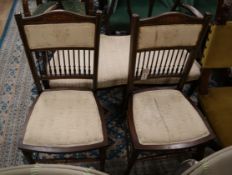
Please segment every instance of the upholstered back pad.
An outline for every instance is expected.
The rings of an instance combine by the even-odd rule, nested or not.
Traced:
[[[175,24],[173,25],[166,25],[146,26],[140,27],[139,33],[138,48],[139,49],[155,48],[164,47],[186,46],[193,46],[197,44],[198,38],[199,35],[202,29],[202,25],[200,24]]]
[[[206,44],[206,48],[204,52],[204,57],[202,61],[203,67],[206,68],[221,68],[232,67],[232,20],[225,25],[221,25],[219,26],[215,25],[211,27],[211,32],[209,36],[208,42]]]
[[[62,24],[49,24],[29,25],[25,25],[25,31],[30,49],[56,48],[59,47],[65,48],[66,47],[81,47],[92,48],[94,47],[95,29],[95,24],[91,23],[66,23]]]

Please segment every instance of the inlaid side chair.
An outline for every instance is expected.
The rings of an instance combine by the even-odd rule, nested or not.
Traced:
[[[97,80],[99,43],[100,29],[100,11],[94,16],[82,16],[69,12],[59,10],[33,17],[22,18],[22,14],[16,14],[15,16],[19,30],[24,46],[30,68],[39,94],[28,114],[23,130],[22,137],[19,143],[19,147],[30,162],[38,161],[32,159],[32,153],[54,153],[58,154],[65,153],[69,153],[84,152],[92,150],[100,150],[101,169],[104,169],[105,156],[105,152],[108,142],[105,123],[102,109],[95,95]],[[43,85],[43,81],[61,78],[64,79],[87,79],[92,81],[92,87],[88,89],[69,88],[49,89]],[[59,56],[64,54],[64,50],[70,55],[66,61]],[[75,53],[82,53],[82,57],[69,57]],[[54,57],[55,53],[57,56],[55,61]]]
[[[192,102],[183,95],[182,90],[184,83],[197,54],[201,40],[209,23],[210,16],[206,15],[202,18],[193,17],[177,12],[170,12],[159,16],[140,20],[137,15],[133,15],[132,19],[131,34],[130,57],[128,83],[128,94],[129,98],[128,107],[128,123],[132,144],[126,174],[128,174],[141,152],[157,152],[156,156],[169,154],[175,151],[197,147],[197,150],[196,155],[200,156],[197,152],[200,153],[206,144],[215,137],[199,111]],[[178,77],[179,81],[174,88],[167,88],[163,87],[155,88],[148,88],[137,89],[135,82],[162,78],[165,77]]]

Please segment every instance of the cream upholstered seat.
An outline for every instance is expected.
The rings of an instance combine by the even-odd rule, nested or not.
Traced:
[[[180,91],[176,90],[157,90],[155,91],[148,91],[137,93],[133,96],[133,117],[135,128],[138,138],[140,144],[145,145],[158,145],[175,144],[184,142],[188,141],[189,142],[194,141],[207,136],[210,134],[207,128],[198,113],[190,103],[183,95]]]
[[[64,90],[60,91],[46,91],[41,94],[35,105],[28,123],[23,141],[23,144],[37,146],[62,147],[71,147],[76,146],[89,145],[103,142],[103,136],[102,125],[97,105],[93,93],[89,91]]]
[[[98,78],[98,88],[104,88],[116,86],[120,85],[124,85],[127,83],[128,75],[129,56],[130,36],[110,36],[101,34],[100,39],[99,61]],[[49,83],[51,87],[63,87],[64,85],[68,87],[91,87],[91,81],[89,80],[59,79],[57,80],[50,80]],[[170,77],[166,77],[164,78],[154,79],[150,79],[143,82],[143,84],[173,84],[178,82],[180,78]],[[193,65],[188,76],[187,81],[191,81],[198,80],[200,76],[200,64],[195,60]],[[66,49],[64,56],[68,63],[68,54]],[[54,53],[54,60],[57,61],[57,53]],[[71,60],[73,60],[73,52],[70,53]],[[51,65],[53,68],[53,61],[51,61]],[[83,53],[79,55],[83,58]],[[62,53],[59,57],[63,57]],[[141,82],[136,82],[139,83]]]
[[[107,174],[93,169],[76,166],[67,165],[55,164],[35,164],[31,165],[24,165],[12,167],[9,167],[0,169],[0,174],[3,175],[37,175],[35,174],[44,175],[107,175]]]

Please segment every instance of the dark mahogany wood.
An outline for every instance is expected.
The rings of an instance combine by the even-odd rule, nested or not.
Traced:
[[[202,118],[204,122],[210,133],[209,135],[203,138],[190,142],[184,142],[180,144],[154,145],[144,145],[140,144],[137,136],[133,119],[133,95],[139,93],[152,90],[161,89],[156,87],[152,89],[143,88],[138,90],[135,85],[138,81],[144,81],[143,74],[141,69],[146,68],[149,70],[145,79],[151,79],[165,77],[176,77],[180,78],[180,82],[174,87],[182,92],[182,89],[192,65],[201,45],[202,39],[205,35],[207,30],[210,19],[210,15],[206,14],[204,17],[198,12],[194,12],[196,15],[196,17],[186,15],[181,13],[175,12],[171,12],[158,16],[140,20],[138,15],[133,15],[132,19],[131,34],[130,57],[129,66],[128,85],[127,89],[128,105],[128,125],[132,142],[131,154],[128,163],[128,167],[125,174],[129,174],[131,169],[137,158],[141,152],[154,152],[160,151],[164,153],[160,155],[169,154],[179,150],[185,150],[191,148],[200,146],[197,153],[202,153],[202,148],[215,137],[211,129],[201,113],[193,103],[186,97]],[[202,29],[198,37],[196,45],[192,46],[184,46],[162,47],[145,48],[141,49],[138,48],[139,38],[141,38],[140,33],[140,28],[146,26],[156,26],[158,25],[169,26],[173,24],[198,24],[202,25]],[[170,54],[175,49],[177,53],[185,58],[185,64],[181,67],[179,73],[169,64],[168,66],[167,59],[163,61],[164,56],[161,51],[166,51],[169,59],[170,57],[174,65],[180,65],[180,64],[176,57]],[[164,66],[165,71],[160,67],[158,66],[157,61],[159,57],[160,61]],[[148,65],[148,61],[144,61],[145,58],[149,58],[150,62]],[[180,50],[185,50],[188,54],[183,56],[184,52]],[[159,56],[153,56],[155,51]],[[200,158],[200,154],[196,155]],[[168,72],[166,68],[170,69]]]
[[[96,96],[95,92],[97,84],[98,60],[99,50],[100,24],[101,12],[97,12],[96,17],[90,16],[82,16],[68,12],[63,11],[59,10],[60,11],[53,11],[39,16],[23,18],[21,14],[16,14],[15,17],[18,27],[21,38],[23,42],[28,61],[36,86],[40,95],[44,91],[53,91],[54,89],[49,89],[49,86],[45,85],[44,81],[46,82],[53,79],[75,79],[88,79],[93,80],[93,85],[92,89],[82,89],[74,88],[71,90],[84,90],[93,91],[95,99],[97,103],[99,111],[102,124],[103,135],[104,139],[102,143],[95,144],[83,146],[60,148],[62,147],[47,147],[35,146],[27,145],[23,144],[23,139],[28,121],[30,120],[30,116],[37,101],[39,97],[38,96],[29,111],[24,127],[23,131],[23,135],[19,143],[19,147],[24,153],[30,162],[37,161],[31,158],[32,152],[43,153],[54,153],[58,154],[65,153],[71,153],[88,151],[98,149],[100,153],[101,167],[103,171],[104,167],[106,147],[108,146],[108,141],[106,127],[103,110]],[[91,23],[95,25],[95,30],[94,47],[75,47],[67,48],[67,47],[35,49],[30,49],[27,38],[24,28],[27,25],[52,24],[62,23],[64,24],[73,23]],[[64,54],[64,50],[67,50],[68,54],[68,61],[62,65],[61,64],[62,59],[58,61],[57,70],[55,67],[53,75],[51,73],[51,63],[53,56],[54,52],[60,52],[58,55],[59,60],[59,54]],[[70,52],[78,52],[82,50],[84,55],[83,56],[84,60],[82,65],[77,66],[80,58],[73,61],[74,66],[70,64],[71,59]],[[93,63],[94,64],[90,65],[90,52],[92,52],[91,57]],[[54,91],[61,90],[67,90],[72,88],[65,88],[61,89],[56,89]],[[62,69],[65,71],[62,73],[58,72]],[[72,68],[75,71],[71,71]]]

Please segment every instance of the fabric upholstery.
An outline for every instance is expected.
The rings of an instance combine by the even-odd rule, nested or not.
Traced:
[[[198,113],[186,98],[182,94],[180,91],[174,90],[156,90],[152,91],[148,91],[137,93],[133,95],[133,116],[135,128],[138,138],[140,144],[145,145],[159,145],[181,143],[190,141],[194,141],[205,137],[209,135],[209,132],[203,121]]]
[[[95,25],[91,23],[65,23],[63,24],[52,24],[30,25],[26,25],[25,28],[25,32],[27,36],[28,42],[30,49],[47,48],[68,47],[87,47],[89,48],[94,47],[94,41]]]
[[[200,161],[200,162],[196,164],[187,170],[183,173],[180,175],[231,175],[232,169],[231,163],[232,161],[232,146],[225,148],[217,152],[216,152]]]
[[[231,128],[232,120],[232,87],[219,87],[215,88],[209,88],[208,94],[206,95],[200,95],[199,99],[203,109],[212,127],[223,146],[227,146],[232,145],[232,134],[231,136],[232,130],[232,126]]]
[[[165,47],[186,46],[195,46],[202,28],[202,25],[194,24],[175,24],[177,25],[172,25],[148,26],[140,27],[139,32],[139,36],[138,47],[139,49],[159,47]]]
[[[232,21],[228,21],[226,25],[213,25],[211,28],[211,32],[209,36],[209,38],[206,44],[206,48],[204,52],[204,56],[202,60],[202,64],[203,68],[223,68],[232,67],[232,61],[231,57],[232,53],[232,46],[231,42],[232,34]]]
[[[67,165],[49,164],[36,164],[32,165],[24,165],[13,167],[4,168],[0,169],[0,174],[3,175],[38,175],[36,174],[43,175],[107,175],[107,174],[93,169],[76,166]]]
[[[102,125],[98,109],[93,93],[89,91],[61,90],[56,91],[46,91],[42,93],[39,97],[31,114],[30,119],[28,123],[23,141],[23,144],[38,146],[59,147],[67,147],[87,145],[99,143],[103,142],[103,136]]]
[[[128,73],[129,60],[129,56],[130,36],[113,36],[101,35],[100,38],[99,62],[98,77],[98,88],[103,88],[115,86],[120,85],[124,85],[127,83]],[[50,87],[62,87],[66,86],[71,87],[91,87],[92,81],[88,80],[78,80],[70,79],[68,80],[61,79],[57,80],[50,80]],[[159,84],[163,83],[166,84],[177,83],[179,79],[177,78],[162,78],[158,79],[148,80],[141,82],[144,84]],[[200,75],[200,65],[195,61],[191,69],[188,77],[188,81],[192,81],[198,79]],[[54,59],[55,58],[56,54],[54,54]]]

